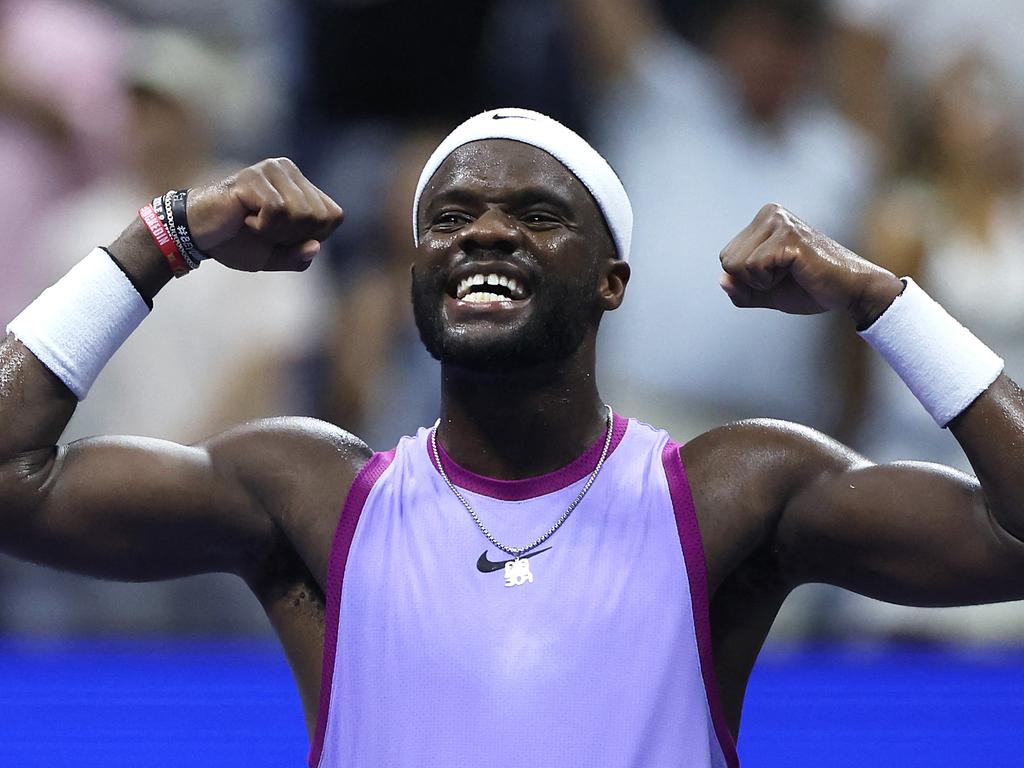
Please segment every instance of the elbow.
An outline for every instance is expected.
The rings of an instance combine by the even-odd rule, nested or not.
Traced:
[[[994,528],[1004,537],[1010,540],[1014,546],[1024,548],[1024,510],[1018,507],[1010,511],[997,511],[989,508],[989,518]]]
[[[1002,542],[1020,550],[1024,555],[1024,504],[989,498],[984,498],[982,502],[989,525]]]
[[[0,549],[6,549],[10,541],[17,538],[27,521],[34,518],[43,504],[59,463],[61,451],[56,446],[17,455],[0,463]]]

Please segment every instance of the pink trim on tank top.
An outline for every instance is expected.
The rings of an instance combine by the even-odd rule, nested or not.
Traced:
[[[681,445],[669,440],[662,452],[662,460],[665,470],[687,573],[698,653],[705,690],[713,726],[728,768],[738,768],[739,762],[734,738],[726,722],[720,701],[718,684],[714,669],[705,556],[691,491],[680,454]]]
[[[396,449],[383,453],[374,453],[356,475],[346,497],[332,541],[328,567],[322,670],[317,722],[309,757],[309,768],[316,768],[321,760],[328,717],[335,663],[338,633],[340,621],[341,593],[348,556],[359,518],[370,492],[381,475],[391,464],[395,457]]]
[[[504,501],[520,501],[541,496],[558,491],[584,478],[594,470],[602,452],[605,436],[603,435],[582,454],[564,467],[547,474],[516,480],[499,480],[479,475],[458,465],[446,452],[439,440],[438,450],[445,470],[453,484],[468,491]],[[629,420],[613,413],[612,437],[608,455],[612,454],[624,436]],[[431,449],[431,441],[427,438],[426,449],[430,462],[436,469],[437,465]]]

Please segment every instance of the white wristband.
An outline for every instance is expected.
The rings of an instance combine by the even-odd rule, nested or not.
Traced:
[[[8,325],[6,330],[19,340],[82,401],[99,373],[120,346],[148,314],[149,308],[125,275],[102,248],[96,248],[56,283],[47,289]]]
[[[906,286],[903,292],[875,322],[860,334],[892,367],[939,425],[944,427],[987,389],[1003,370],[1004,361],[948,313],[910,278],[903,278]]]

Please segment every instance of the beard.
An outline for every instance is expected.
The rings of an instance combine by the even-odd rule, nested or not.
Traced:
[[[423,343],[431,356],[442,363],[482,373],[504,373],[567,359],[579,349],[595,317],[594,290],[597,279],[597,266],[595,262],[586,274],[570,282],[559,283],[538,281],[532,296],[530,310],[525,321],[505,328],[494,325],[491,333],[460,333],[444,323],[442,306],[446,292],[447,276],[444,270],[438,269],[421,276],[414,267],[412,274],[411,295],[416,325]]]

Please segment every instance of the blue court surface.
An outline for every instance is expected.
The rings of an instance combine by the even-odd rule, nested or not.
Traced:
[[[304,766],[307,744],[300,707],[285,660],[275,645],[266,641],[76,641],[0,640],[0,767],[107,768],[122,766],[215,768]],[[1024,766],[1024,651],[970,651],[910,649],[775,648],[763,653],[749,685],[740,750],[744,768],[771,766],[801,767],[928,766]]]

